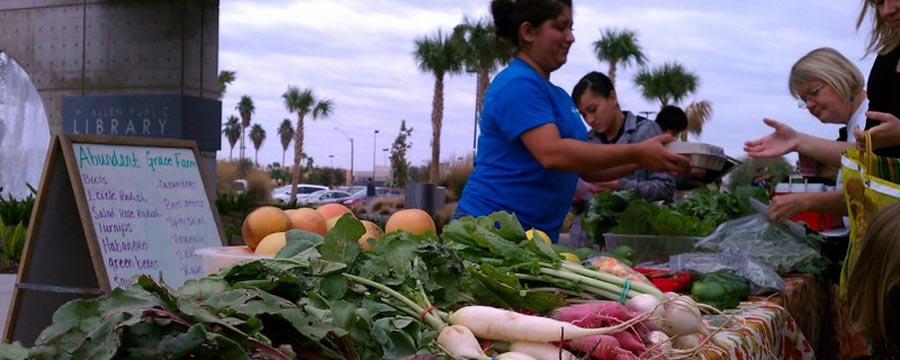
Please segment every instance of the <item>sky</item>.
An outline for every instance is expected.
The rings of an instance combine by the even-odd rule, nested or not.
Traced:
[[[363,171],[387,164],[389,154],[384,152],[398,135],[402,119],[413,129],[408,159],[414,167],[427,164],[431,156],[431,121],[434,75],[420,71],[413,55],[415,39],[451,30],[466,18],[488,17],[490,0],[223,0],[220,6],[219,70],[236,71],[236,77],[223,98],[223,124],[229,115],[238,115],[235,108],[242,95],[249,95],[256,104],[252,122],[261,124],[268,134],[258,154],[260,165],[282,161],[282,149],[276,128],[286,118],[296,125],[296,115],[289,113],[281,96],[289,86],[312,89],[317,98],[332,100],[333,112],[328,118],[305,119],[304,151],[320,166],[350,167],[352,137],[355,171]],[[855,62],[866,77],[875,58],[864,53],[868,29],[855,27],[861,0],[658,1],[574,1],[574,42],[565,65],[551,74],[551,81],[568,92],[583,75],[591,71],[608,72],[608,63],[598,61],[592,47],[605,28],[634,30],[651,68],[675,61],[699,77],[699,89],[677,106],[703,100],[712,102],[713,115],[700,137],[691,136],[688,140],[721,146],[733,158],[745,157],[742,144],[772,132],[761,120],[768,117],[784,122],[800,131],[826,138],[837,138],[838,126],[820,123],[791,97],[787,85],[790,68],[803,54],[820,47],[833,47]],[[442,161],[464,157],[473,152],[475,96],[475,75],[466,73],[445,77],[445,101],[440,154]],[[637,112],[659,110],[659,102],[643,99],[633,80],[640,68],[620,66],[617,72],[617,92],[622,109]],[[223,137],[219,159],[229,159],[229,142]],[[246,156],[252,159],[255,152],[248,138]],[[292,164],[293,143],[284,159]],[[796,161],[795,153],[787,160]]]

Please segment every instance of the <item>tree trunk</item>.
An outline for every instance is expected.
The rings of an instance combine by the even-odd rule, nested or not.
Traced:
[[[611,82],[615,87],[616,79],[617,65],[617,61],[613,60],[609,60],[609,72],[608,76]]]
[[[240,160],[241,162],[244,158],[245,142],[244,144],[245,138],[245,129],[242,125],[241,130],[241,135],[239,153]]]
[[[429,181],[436,184],[439,179],[440,169],[440,154],[441,134],[443,110],[443,96],[444,78],[443,74],[435,74],[435,85],[433,99],[432,124],[432,149],[431,164]]]
[[[286,149],[287,148],[283,149],[283,152],[281,165],[282,169],[285,165],[285,159]]]
[[[490,73],[486,70],[479,70],[477,81],[476,97],[475,126],[476,132],[480,123],[481,113],[482,109],[485,95],[490,83]],[[477,142],[473,144],[473,153],[477,148]]]
[[[299,184],[300,174],[300,165],[302,158],[301,158],[303,151],[303,144],[304,122],[305,112],[298,112],[297,131],[296,129],[295,138],[294,155],[292,171],[292,182],[290,199],[290,203],[295,203],[297,198],[297,185]]]

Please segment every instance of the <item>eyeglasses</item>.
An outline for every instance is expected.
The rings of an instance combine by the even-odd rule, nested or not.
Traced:
[[[807,108],[808,101],[811,99],[816,99],[822,89],[825,85],[824,83],[820,84],[809,91],[807,94],[798,96],[800,99],[797,104],[799,108],[803,109]]]

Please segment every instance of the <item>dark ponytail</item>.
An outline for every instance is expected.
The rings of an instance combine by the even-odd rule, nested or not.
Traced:
[[[615,91],[614,86],[609,77],[602,73],[594,71],[592,71],[581,78],[572,91],[572,98],[578,107],[580,99],[586,90],[589,89],[594,93],[608,99],[611,93]]]
[[[497,42],[504,41],[513,47],[518,48],[520,44],[518,31],[521,25],[526,22],[539,26],[546,21],[554,19],[560,15],[566,7],[572,9],[572,0],[492,0],[491,5],[491,11],[496,31]]]

